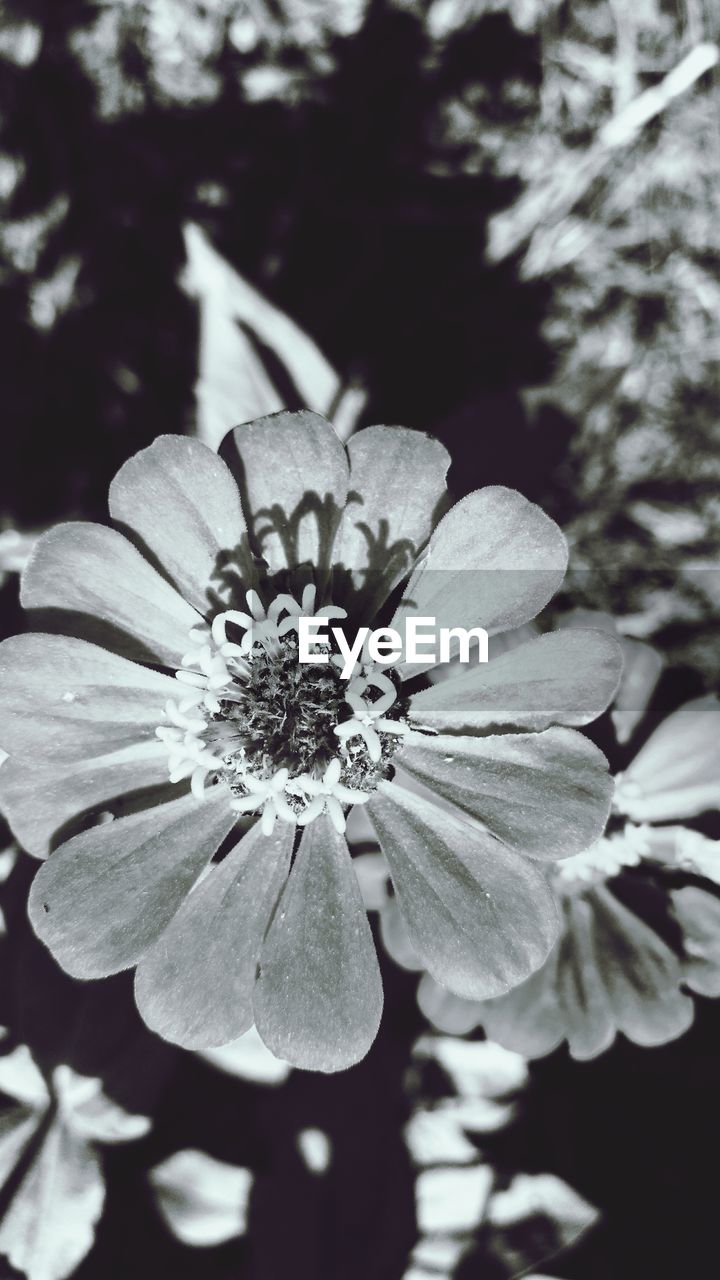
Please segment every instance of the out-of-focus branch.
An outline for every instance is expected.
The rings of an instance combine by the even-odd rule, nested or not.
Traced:
[[[566,217],[587,192],[617,150],[632,143],[645,125],[667,108],[671,102],[685,92],[720,61],[720,51],[715,44],[706,42],[698,45],[685,56],[680,63],[657,84],[637,96],[601,128],[595,140],[582,156],[568,153],[563,163],[544,181],[531,187],[510,212],[497,217],[491,222],[487,253],[491,261],[498,262],[519,251],[537,235],[553,234],[559,221]],[[533,264],[542,261],[544,255],[531,246]],[[529,274],[538,274],[536,265]]]

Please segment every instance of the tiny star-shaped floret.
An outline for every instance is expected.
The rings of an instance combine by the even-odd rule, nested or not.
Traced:
[[[268,778],[264,779],[248,774],[242,779],[250,794],[232,801],[231,806],[237,813],[251,812],[258,809],[262,810],[261,824],[263,833],[267,835],[272,834],[276,819],[279,818],[292,824],[296,823],[296,816],[288,802],[285,793],[286,785],[289,779],[289,769],[281,768]]]
[[[359,736],[364,740],[372,763],[379,763],[382,755],[382,746],[378,731],[396,734],[402,734],[408,731],[404,723],[386,718],[385,713],[396,700],[396,693],[394,685],[391,690],[383,694],[376,701],[370,702],[348,689],[345,699],[355,714],[351,719],[336,726],[334,731],[344,745],[353,738]]]
[[[326,768],[321,780],[308,775],[303,775],[294,780],[293,787],[313,798],[297,819],[298,825],[305,826],[324,812],[328,814],[336,830],[343,834],[346,824],[342,805],[365,804],[370,798],[370,794],[359,790],[347,787],[340,781],[342,769],[341,761],[336,756]]]

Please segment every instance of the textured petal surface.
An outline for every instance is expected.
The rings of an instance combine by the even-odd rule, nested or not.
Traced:
[[[110,486],[109,505],[111,517],[126,527],[139,538],[184,598],[204,614],[215,601],[228,562],[243,564],[247,551],[247,534],[237,486],[230,472],[218,455],[197,440],[170,435],[158,437],[152,445],[130,458],[119,471]]]
[[[536,617],[561,584],[567,564],[567,544],[559,528],[543,511],[516,492],[499,486],[473,492],[452,508],[439,524],[406,589],[402,601],[391,625],[403,633],[407,616],[434,617],[437,627],[484,627],[488,632],[513,629]],[[406,675],[417,674],[423,667],[419,664],[404,667]]]
[[[116,531],[97,524],[74,522],[57,525],[38,540],[22,577],[21,602],[26,609],[43,610],[43,617],[58,623],[52,629],[79,633],[133,659],[179,666],[180,657],[187,651],[189,630],[200,622],[200,615],[167,583],[126,538]]]
[[[190,894],[160,938],[138,965],[135,986],[137,1004],[146,1023],[166,1039],[192,1049],[226,1045],[243,1034],[253,1023],[252,995],[258,959],[270,916],[289,868],[294,830],[288,823],[278,823],[272,836],[263,835],[258,822],[223,860]]]
[[[254,548],[267,562],[272,572],[310,562],[322,569],[329,569],[334,538],[346,499],[349,470],[345,449],[330,423],[317,414],[307,411],[294,413],[281,412],[235,428],[223,441],[220,452],[237,479]]]
[[[406,734],[397,762],[440,795],[470,813],[507,844],[534,857],[551,859],[564,857],[588,848],[603,832],[610,808],[613,786],[604,756],[589,740],[571,729],[553,728],[537,734],[506,734],[475,738],[450,735]]]
[[[43,759],[65,762],[128,747],[154,735],[154,728],[162,721],[164,702],[177,696],[178,684],[173,678],[138,665],[80,639],[44,634],[27,634],[9,638],[0,645],[0,744],[12,758],[37,763]]]
[[[708,809],[720,807],[720,703],[715,697],[705,697],[686,704],[663,721],[641,749],[623,776],[619,798],[622,812],[636,822],[658,822],[695,816]]]
[[[63,968],[75,978],[103,977],[133,965],[167,926],[197,878],[237,819],[229,807],[226,788],[210,788],[202,802],[190,796],[90,829],[66,843],[42,866],[31,887],[28,912],[36,932]]]
[[[54,760],[42,760],[37,765],[24,760],[8,759],[0,770],[0,805],[18,841],[34,856],[43,858],[62,840],[64,825],[81,816],[91,819],[100,808],[113,809],[117,801],[140,796],[168,786],[167,749],[155,738],[127,748],[65,762],[59,752]]]
[[[382,987],[371,932],[345,840],[323,814],[305,829],[295,862],[261,954],[260,974],[255,991],[255,1021],[260,1035],[273,1053],[295,1066],[329,1072],[347,1068],[364,1057],[377,1034],[383,1004]]]
[[[512,726],[537,732],[553,724],[580,725],[589,723],[605,710],[617,690],[622,670],[622,654],[618,641],[603,631],[572,630],[547,634],[519,647],[510,649],[485,664],[459,668],[456,675],[415,695],[411,701],[410,719],[441,731],[464,732],[493,727]]]
[[[396,893],[412,945],[434,978],[460,996],[478,999],[501,993],[524,979],[544,961],[557,935],[559,925],[555,901],[540,870],[489,835],[390,782],[383,782],[367,807],[390,867]]]
[[[334,558],[336,564],[352,571],[353,586],[363,591],[364,623],[368,624],[391,590],[411,568],[429,538],[447,499],[446,477],[450,462],[449,454],[441,443],[423,433],[399,427],[370,426],[352,436],[348,444],[350,475],[348,499],[336,540]]]

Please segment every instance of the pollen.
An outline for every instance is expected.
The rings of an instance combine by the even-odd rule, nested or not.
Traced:
[[[264,832],[271,833],[277,820],[305,826],[325,812],[339,832],[344,830],[347,808],[367,801],[380,780],[392,772],[392,758],[407,725],[398,678],[366,659],[357,663],[350,682],[341,678],[342,658],[327,645],[323,651],[331,660],[312,665],[298,661],[298,619],[309,612],[341,620],[346,612],[332,603],[316,609],[316,587],[306,587],[299,603],[291,594],[278,594],[266,608],[257,590],[245,593],[247,609],[226,610],[190,632],[189,647],[176,674],[178,695],[167,702],[156,733],[167,749],[169,779],[175,784],[189,779],[193,795],[202,800],[206,786],[221,782],[229,787],[231,807],[238,813],[259,813]]]

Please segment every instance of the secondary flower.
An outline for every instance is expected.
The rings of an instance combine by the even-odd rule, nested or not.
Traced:
[[[690,883],[678,888],[663,874],[667,869],[688,871],[714,879],[719,871],[716,843],[683,826],[653,826],[650,822],[694,818],[706,809],[720,806],[717,747],[720,730],[720,704],[713,698],[701,698],[682,707],[663,721],[636,755],[617,786],[615,805],[623,819],[629,811],[643,823],[628,821],[587,851],[556,863],[549,873],[563,910],[562,934],[545,964],[524,982],[500,998],[479,1002],[460,1000],[424,973],[418,991],[418,1002],[428,1018],[443,1031],[466,1032],[482,1024],[490,1038],[531,1058],[545,1055],[566,1040],[573,1058],[590,1059],[609,1047],[619,1030],[637,1044],[649,1046],[668,1042],[686,1031],[693,1019],[693,1003],[687,991],[707,996],[720,996],[720,900],[711,889]],[[383,938],[390,953],[408,968],[422,967],[408,943],[393,898],[381,904]],[[630,880],[629,868],[644,868],[648,874]]]
[[[618,684],[618,651],[614,639],[595,631],[548,635],[441,685],[419,689],[418,668],[382,667],[363,656],[347,682],[335,661],[311,666],[298,661],[298,618],[310,612],[367,626],[383,608],[399,630],[408,614],[432,616],[442,625],[502,630],[521,625],[543,608],[563,578],[567,554],[563,535],[545,514],[514,491],[491,487],[470,495],[445,514],[447,453],[435,440],[401,428],[367,427],[344,448],[327,421],[306,412],[264,418],[231,431],[218,455],[194,440],[164,436],[124,465],[110,487],[110,514],[124,532],[94,524],[66,523],[40,538],[23,576],[22,601],[57,633],[16,636],[0,647],[0,743],[10,754],[0,773],[0,800],[19,841],[40,858],[55,849],[33,884],[29,908],[35,929],[69,974],[97,978],[137,964],[136,997],[147,1023],[167,1039],[195,1049],[235,1040],[253,1021],[272,1052],[300,1067],[335,1071],[360,1059],[373,1041],[381,1016],[382,990],[372,939],[343,832],[349,805],[364,805],[389,862],[407,926],[431,973],[465,997],[504,992],[543,963],[558,930],[555,902],[536,859],[565,857],[591,845],[603,828],[612,792],[603,755],[573,728],[602,712]],[[101,811],[115,820],[88,826]]]

